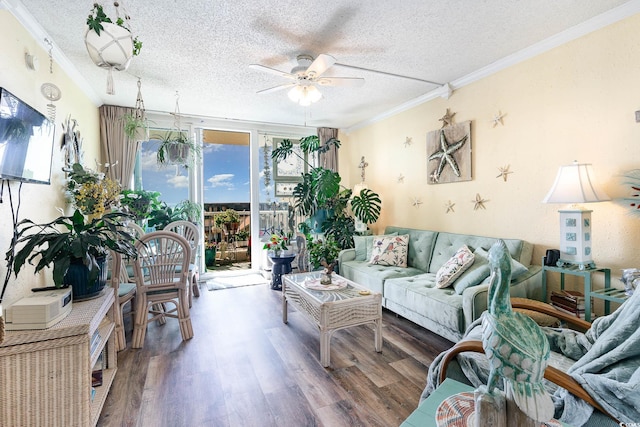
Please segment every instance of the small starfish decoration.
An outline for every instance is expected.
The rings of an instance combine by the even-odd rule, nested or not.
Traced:
[[[493,124],[494,129],[498,124],[503,125],[503,120],[502,120],[505,115],[506,114],[502,114],[501,111],[498,111],[498,113],[494,114],[493,118],[490,120]]]
[[[440,130],[440,150],[429,156],[428,161],[439,159],[439,163],[432,177],[432,179],[436,178],[436,183],[439,178],[446,164],[449,164],[456,176],[460,178],[460,171],[458,165],[453,156],[453,154],[457,151],[464,145],[468,138],[468,134],[459,140],[449,145],[443,130]]]
[[[397,182],[400,183],[404,183],[404,178],[405,178],[403,174],[400,174],[397,179]]]
[[[453,117],[454,117],[456,113],[450,113],[448,108],[447,107],[445,115],[441,116],[443,117],[438,120],[443,122],[441,129],[442,128],[452,125],[453,121]]]
[[[404,144],[404,145],[405,148],[409,147],[412,143],[412,138],[410,137],[406,137]]]
[[[508,166],[500,167],[499,168],[500,174],[497,176],[495,177],[498,178],[502,177],[505,182],[506,182],[509,174],[514,173],[511,171],[509,171],[510,165],[506,165]]]
[[[418,198],[414,198],[413,203],[412,201],[413,206],[419,208],[420,206],[423,202]]]
[[[452,203],[450,199],[446,204],[445,202],[446,212],[446,213],[453,212],[455,213],[454,209],[455,203]]]
[[[483,199],[477,192],[475,200],[472,200],[472,203],[474,203],[474,210],[482,209],[486,209],[486,206],[485,208],[484,203],[488,202],[490,200]]]

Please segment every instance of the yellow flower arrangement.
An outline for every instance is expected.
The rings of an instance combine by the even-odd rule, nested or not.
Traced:
[[[118,182],[107,177],[102,173],[97,173],[91,170],[84,168],[81,164],[75,163],[69,171],[67,187],[67,192],[70,202],[85,215],[94,218],[98,218],[118,207],[120,203],[120,195],[122,187]]]

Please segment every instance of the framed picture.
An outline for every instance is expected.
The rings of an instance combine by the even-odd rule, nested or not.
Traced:
[[[289,197],[293,195],[293,191],[296,186],[298,182],[281,181],[275,183],[275,197]]]
[[[307,171],[306,162],[306,157],[301,148],[298,140],[291,140],[293,143],[293,152],[286,160],[278,162],[274,159],[273,163],[274,179],[276,180],[285,180],[288,182],[296,181],[297,183],[303,179],[301,175]],[[273,138],[274,149],[278,147],[285,138]]]
[[[468,181],[472,179],[472,167],[471,156],[472,152],[471,139],[471,121],[467,121],[462,123],[452,125],[427,133],[427,162],[428,184],[442,184],[455,182]]]

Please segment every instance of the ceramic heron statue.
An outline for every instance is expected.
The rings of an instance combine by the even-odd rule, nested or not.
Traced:
[[[489,261],[491,268],[488,301],[488,310],[482,314],[482,335],[483,347],[489,360],[490,370],[486,391],[493,394],[498,379],[503,377],[506,397],[513,400],[521,411],[529,417],[540,422],[545,422],[554,417],[554,406],[550,396],[546,391],[543,384],[544,373],[550,353],[549,342],[540,328],[530,317],[512,310],[510,298],[511,258],[504,241],[500,240],[494,244],[489,252]]]

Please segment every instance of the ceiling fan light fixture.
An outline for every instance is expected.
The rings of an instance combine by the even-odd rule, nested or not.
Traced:
[[[290,100],[302,106],[308,106],[312,103],[316,102],[322,98],[322,94],[315,86],[311,85],[296,85],[288,92],[288,96]]]

